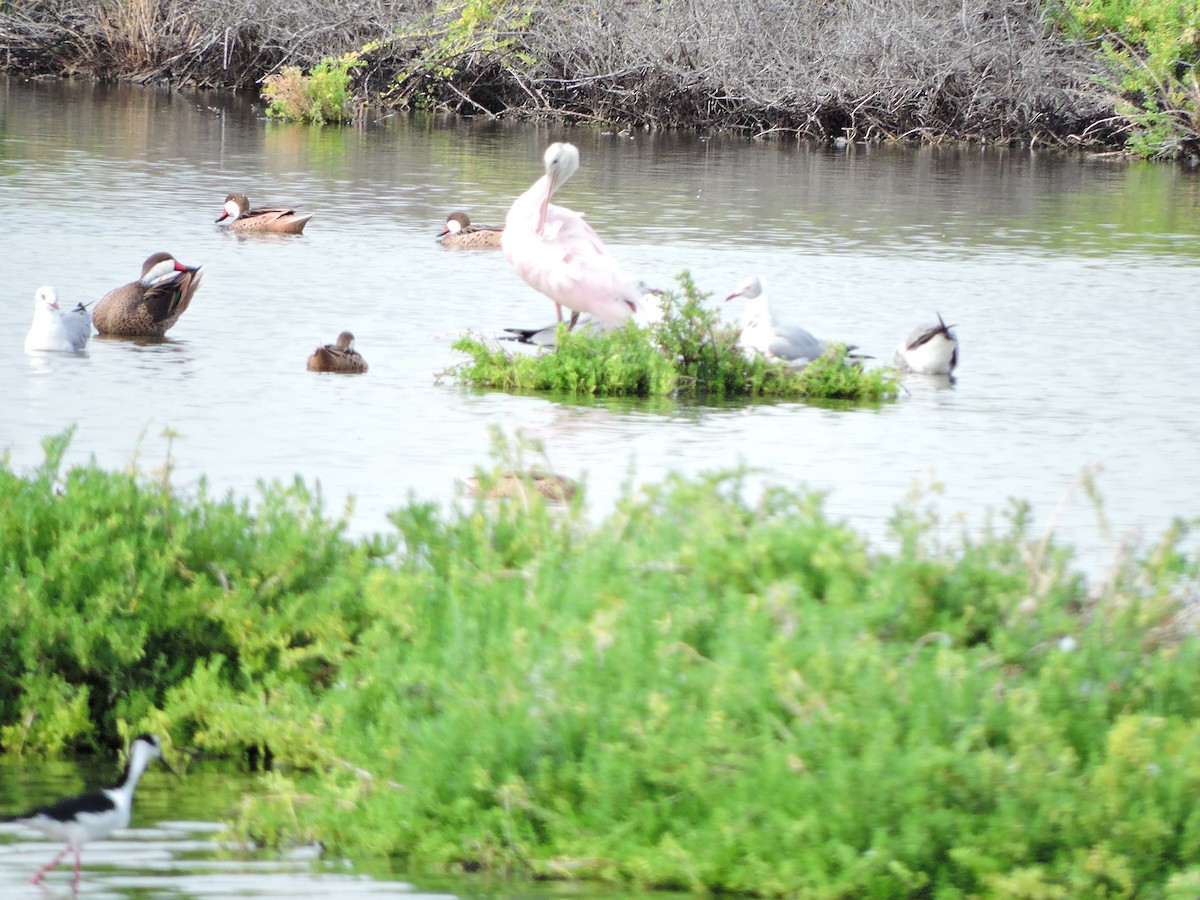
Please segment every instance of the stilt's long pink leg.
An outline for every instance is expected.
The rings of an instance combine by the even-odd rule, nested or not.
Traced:
[[[38,884],[44,876],[58,864],[73,848],[68,845],[45,866],[34,875],[31,880],[31,884]]]

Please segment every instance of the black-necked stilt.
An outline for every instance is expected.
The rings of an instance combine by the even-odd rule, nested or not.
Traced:
[[[897,349],[895,355],[895,363],[904,371],[928,375],[951,375],[958,362],[958,340],[951,327],[947,325],[938,313],[938,323],[917,327]]]
[[[162,760],[164,766],[175,773],[163,758],[159,738],[150,734],[140,734],[130,745],[127,763],[120,779],[113,787],[59,800],[53,804],[35,809],[22,815],[7,817],[0,821],[19,823],[38,830],[50,836],[67,842],[67,847],[32,877],[31,883],[36,884],[70,852],[75,852],[75,861],[73,885],[78,886],[81,862],[80,849],[85,842],[106,837],[114,831],[129,826],[134,790],[147,765],[155,758]]]

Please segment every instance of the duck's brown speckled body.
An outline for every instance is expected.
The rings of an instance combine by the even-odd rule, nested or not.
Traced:
[[[167,252],[158,252],[145,259],[140,279],[110,291],[101,298],[92,313],[92,322],[99,334],[132,337],[149,337],[162,336],[173,326],[187,309],[202,280],[202,267],[184,265]]]
[[[230,217],[234,219],[225,227],[232,231],[286,234],[300,234],[314,214],[297,215],[293,209],[283,208],[270,208],[252,209],[245,194],[237,192],[228,194],[223,205],[221,216],[215,220],[219,223]]]
[[[471,223],[467,213],[459,211],[450,215],[438,237],[439,242],[446,248],[476,249],[501,249],[502,226],[475,225]]]
[[[343,331],[338,337],[336,343],[317,347],[307,360],[308,371],[347,374],[360,374],[368,372],[368,365],[363,357],[353,346],[355,338],[351,332]]]
[[[531,489],[550,502],[567,502],[573,498],[578,488],[576,481],[562,475],[536,470],[502,473],[494,477],[481,479],[475,475],[463,480],[469,493],[473,495],[481,494],[490,499],[526,499]]]

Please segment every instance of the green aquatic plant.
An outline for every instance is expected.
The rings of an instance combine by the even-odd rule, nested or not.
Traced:
[[[351,84],[353,70],[365,65],[359,51],[345,54],[338,58],[324,58],[306,74],[297,66],[285,66],[263,80],[263,96],[269,103],[267,115],[273,118],[318,124],[345,122],[354,118],[352,107],[354,100]]]
[[[470,357],[447,373],[464,384],[513,391],[544,391],[570,395],[634,396],[763,397],[822,399],[874,402],[895,398],[897,391],[894,373],[880,368],[868,369],[846,355],[846,347],[834,344],[825,355],[800,369],[760,358],[749,359],[736,347],[737,329],[721,324],[718,313],[704,304],[709,296],[699,292],[688,272],[679,276],[680,290],[662,296],[663,321],[644,329],[633,324],[599,333],[558,327],[554,352],[511,352],[495,342],[468,335],[455,342],[454,348]]]

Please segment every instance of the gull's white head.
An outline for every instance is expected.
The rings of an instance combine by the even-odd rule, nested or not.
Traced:
[[[773,327],[775,320],[768,301],[766,279],[758,275],[752,275],[740,282],[735,290],[726,297],[726,302],[741,297],[745,300],[740,319],[743,330],[748,329]]]
[[[40,310],[45,309],[58,311],[59,308],[56,291],[52,286],[40,286],[35,293],[35,310]]]
[[[764,278],[758,275],[752,275],[741,281],[732,293],[726,297],[726,301],[740,297],[750,300],[756,299],[766,294],[766,283]]]

